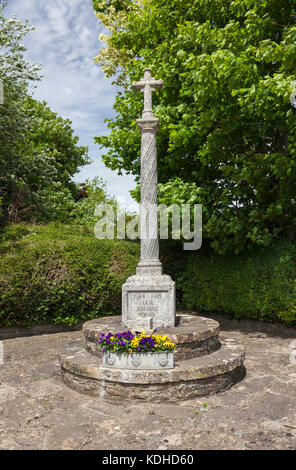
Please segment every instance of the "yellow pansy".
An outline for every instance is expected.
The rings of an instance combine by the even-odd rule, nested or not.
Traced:
[[[132,345],[133,347],[137,347],[139,345],[140,339],[141,338],[135,337],[132,341]]]
[[[164,342],[164,346],[167,348],[171,349],[175,347],[176,345],[176,344],[169,341],[165,341],[167,342]]]

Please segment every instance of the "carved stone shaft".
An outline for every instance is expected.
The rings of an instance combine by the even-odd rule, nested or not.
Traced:
[[[158,128],[158,119],[153,119],[149,120],[139,119],[137,121],[141,134],[141,197],[140,214],[141,250],[141,262],[151,261],[155,262],[159,261],[158,219],[157,206],[157,167],[156,144],[156,135]]]

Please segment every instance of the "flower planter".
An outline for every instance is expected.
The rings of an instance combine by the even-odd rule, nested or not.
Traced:
[[[146,352],[136,353],[129,354],[107,351],[102,353],[103,366],[111,368],[126,369],[134,370],[136,369],[141,370],[145,369],[150,370],[155,370],[170,369],[174,368],[174,352],[172,351],[155,353]]]

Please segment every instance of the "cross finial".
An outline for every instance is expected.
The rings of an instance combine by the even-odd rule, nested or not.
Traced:
[[[152,72],[150,68],[146,68],[144,71],[144,78],[142,78],[140,82],[133,82],[131,87],[135,90],[139,90],[144,92],[144,108],[142,118],[153,118],[152,101],[152,92],[157,88],[162,88],[163,84],[163,80],[156,80],[151,76],[151,72]]]

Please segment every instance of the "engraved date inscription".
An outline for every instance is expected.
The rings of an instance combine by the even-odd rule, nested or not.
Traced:
[[[130,304],[132,307],[133,313],[137,315],[137,316],[141,316],[146,317],[146,316],[153,317],[157,314],[159,310],[159,306],[162,301],[162,296],[166,296],[166,293],[158,292],[132,292],[130,299]]]

